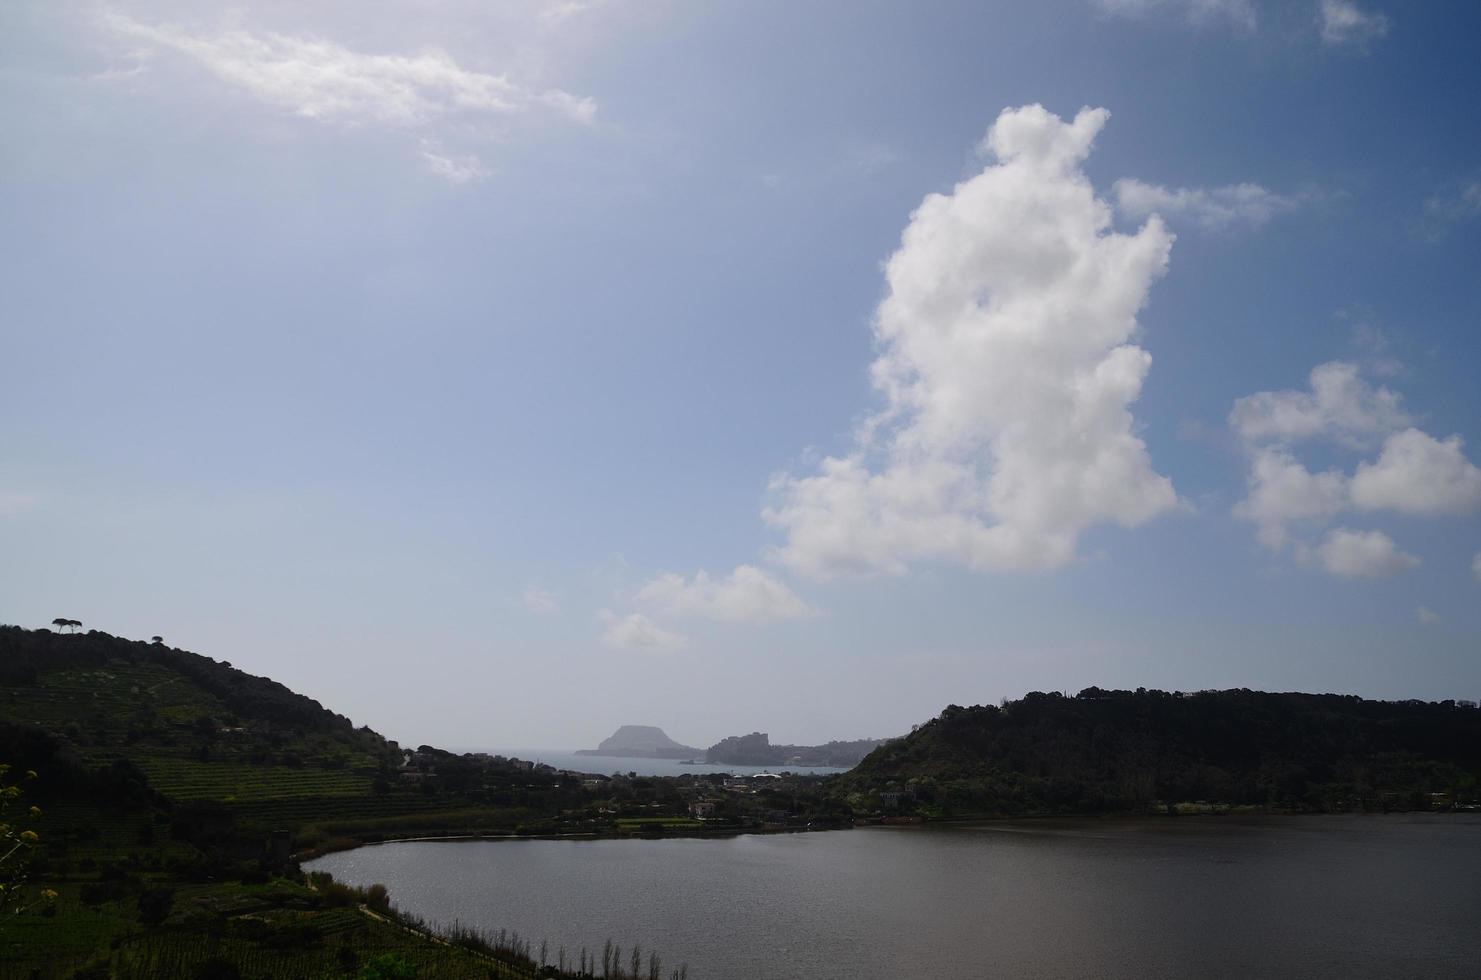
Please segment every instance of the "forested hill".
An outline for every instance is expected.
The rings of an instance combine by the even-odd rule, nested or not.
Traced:
[[[216,709],[218,722],[235,721],[237,727],[251,723],[282,726],[299,733],[349,733],[353,727],[349,719],[325,708],[317,701],[296,693],[280,683],[233,668],[232,664],[154,642],[134,641],[97,631],[74,635],[0,625],[0,687],[31,688],[45,675],[125,665],[145,671],[139,676],[126,672],[110,685],[100,678],[91,700],[104,699],[97,707],[111,707],[115,700],[127,701],[140,710],[157,699],[152,696],[173,678],[192,689],[198,701]],[[85,723],[93,712],[82,711],[72,721]]]
[[[1185,694],[1146,690],[1112,691],[1090,688],[1073,697],[1036,692],[998,706],[950,707],[906,737],[881,746],[837,784],[857,809],[895,808],[931,814],[1097,813],[1159,809],[1192,802],[1318,810],[1423,809],[1475,800],[1481,769],[1481,710],[1472,702],[1371,701],[1352,696],[1227,690]]]

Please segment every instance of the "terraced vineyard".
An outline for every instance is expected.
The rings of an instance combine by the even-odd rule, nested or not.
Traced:
[[[0,687],[0,713],[10,717],[24,719],[42,727],[65,729],[74,727],[96,733],[125,734],[131,723],[145,721],[151,713],[167,723],[189,723],[203,714],[229,714],[223,703],[167,668],[116,661],[103,668],[63,670],[43,674],[33,686]]]
[[[366,773],[254,765],[234,762],[200,762],[189,759],[155,755],[147,755],[134,760],[158,791],[174,799],[187,800],[214,799],[228,804],[306,798],[366,796],[371,792],[372,776]]]

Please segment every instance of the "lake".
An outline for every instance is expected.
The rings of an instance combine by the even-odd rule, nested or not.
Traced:
[[[1056,820],[886,828],[719,839],[413,842],[384,844],[326,856],[305,866],[354,884],[385,883],[396,905],[438,922],[509,929],[569,950],[600,950],[604,940],[658,949],[667,970],[685,961],[694,980],[770,977],[827,980],[911,980],[915,978],[1252,977],[1365,978],[1481,976],[1481,814]]]

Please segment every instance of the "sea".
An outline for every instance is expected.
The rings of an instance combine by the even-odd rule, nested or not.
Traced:
[[[846,768],[831,767],[773,766],[748,766],[697,764],[676,760],[583,755],[567,750],[459,748],[458,752],[481,752],[543,763],[558,769],[603,775],[635,773],[640,776],[672,776],[713,773],[752,774],[762,772],[782,772],[828,774],[846,772]]]

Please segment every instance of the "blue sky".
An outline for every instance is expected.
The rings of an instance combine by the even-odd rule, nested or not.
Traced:
[[[119,3],[11,3],[1,10],[0,273],[0,621],[39,626],[63,615],[118,634],[167,640],[283,681],[400,740],[467,746],[578,747],[625,723],[655,723],[692,745],[755,729],[794,743],[898,733],[947,705],[1083,686],[1246,687],[1438,698],[1481,695],[1480,395],[1481,73],[1469,48],[1481,15],[1460,4],[1385,5],[1374,0],[1068,0],[1051,4],[534,2]]]

